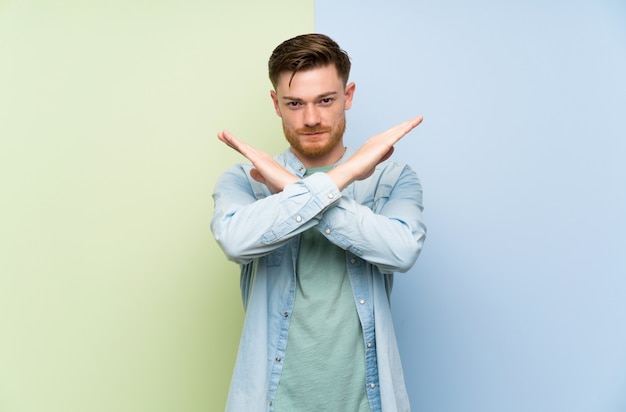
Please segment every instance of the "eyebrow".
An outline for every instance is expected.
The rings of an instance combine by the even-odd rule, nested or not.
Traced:
[[[330,92],[324,93],[315,97],[318,100],[338,95],[338,92],[334,91]],[[300,98],[289,96],[284,96],[283,95],[282,100],[289,101],[294,101],[301,102],[304,101]]]

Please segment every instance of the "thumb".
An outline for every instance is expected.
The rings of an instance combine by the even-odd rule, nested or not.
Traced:
[[[256,181],[265,185],[266,181],[262,174],[255,168],[254,168],[250,170],[250,176]]]
[[[387,153],[380,159],[379,163],[380,163],[390,158],[394,152],[395,148],[392,146],[391,146]]]

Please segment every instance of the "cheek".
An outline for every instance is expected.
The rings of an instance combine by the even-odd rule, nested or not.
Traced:
[[[328,123],[333,125],[336,126],[341,123],[342,123],[345,116],[345,114],[344,110],[336,110],[331,113],[329,113],[327,119]]]
[[[293,127],[292,123],[287,117],[283,116],[282,119],[282,123],[284,128],[288,129],[292,129]]]
[[[300,127],[299,124],[297,116],[290,112],[288,113],[283,113],[282,120],[284,126],[290,128],[296,128]]]

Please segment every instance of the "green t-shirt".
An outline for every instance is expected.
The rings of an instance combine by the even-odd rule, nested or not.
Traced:
[[[362,329],[356,308],[345,261],[345,251],[331,243],[317,229],[313,228],[301,234],[300,249],[296,271],[296,294],[288,334],[288,342],[283,360],[284,364],[274,402],[276,412],[338,411],[357,412],[370,412],[366,391],[365,372],[365,352]],[[308,172],[321,171],[317,169]]]

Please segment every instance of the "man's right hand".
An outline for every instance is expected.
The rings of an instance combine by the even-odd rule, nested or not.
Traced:
[[[238,139],[228,131],[225,130],[217,134],[219,140],[235,150],[251,161],[254,167],[250,172],[251,177],[255,180],[266,185],[272,193],[278,193],[283,191],[284,187],[299,180],[299,178],[291,173],[282,166],[270,155],[253,147],[246,143]]]

